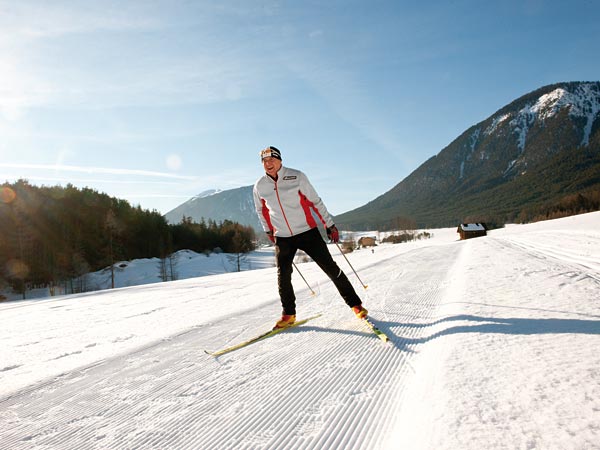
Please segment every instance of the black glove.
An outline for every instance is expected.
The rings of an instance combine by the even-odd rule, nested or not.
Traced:
[[[326,229],[327,235],[330,240],[335,243],[339,243],[339,233],[334,223],[331,227],[327,227]]]
[[[275,243],[275,239],[272,231],[267,231],[266,233],[268,237],[271,242]]]

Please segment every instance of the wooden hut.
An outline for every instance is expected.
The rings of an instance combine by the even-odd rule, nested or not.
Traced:
[[[486,228],[484,224],[480,223],[472,223],[468,224],[459,224],[457,231],[460,235],[460,239],[463,240],[476,237],[485,236],[487,235]]]

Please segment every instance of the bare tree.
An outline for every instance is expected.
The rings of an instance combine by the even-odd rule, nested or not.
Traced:
[[[112,208],[107,211],[105,222],[105,228],[108,234],[109,242],[108,250],[109,254],[110,267],[111,279],[111,288],[115,288],[114,267],[114,240],[120,231],[121,228],[114,212]]]

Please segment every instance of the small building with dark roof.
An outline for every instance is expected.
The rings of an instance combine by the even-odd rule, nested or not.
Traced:
[[[485,225],[481,223],[472,223],[468,224],[459,224],[457,231],[460,235],[460,239],[463,240],[476,237],[485,236],[487,235],[487,233]]]

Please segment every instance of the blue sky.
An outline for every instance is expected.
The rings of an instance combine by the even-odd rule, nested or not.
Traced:
[[[87,186],[164,214],[202,190],[235,188],[252,184],[263,173],[257,152],[269,144],[281,149],[285,165],[305,171],[333,215],[361,206],[387,191],[466,130],[517,98],[537,88],[560,81],[599,81],[600,4],[594,0],[548,1],[543,0],[488,2],[472,0],[444,1],[179,1],[60,1],[0,0],[0,182],[26,178],[33,184]]]

